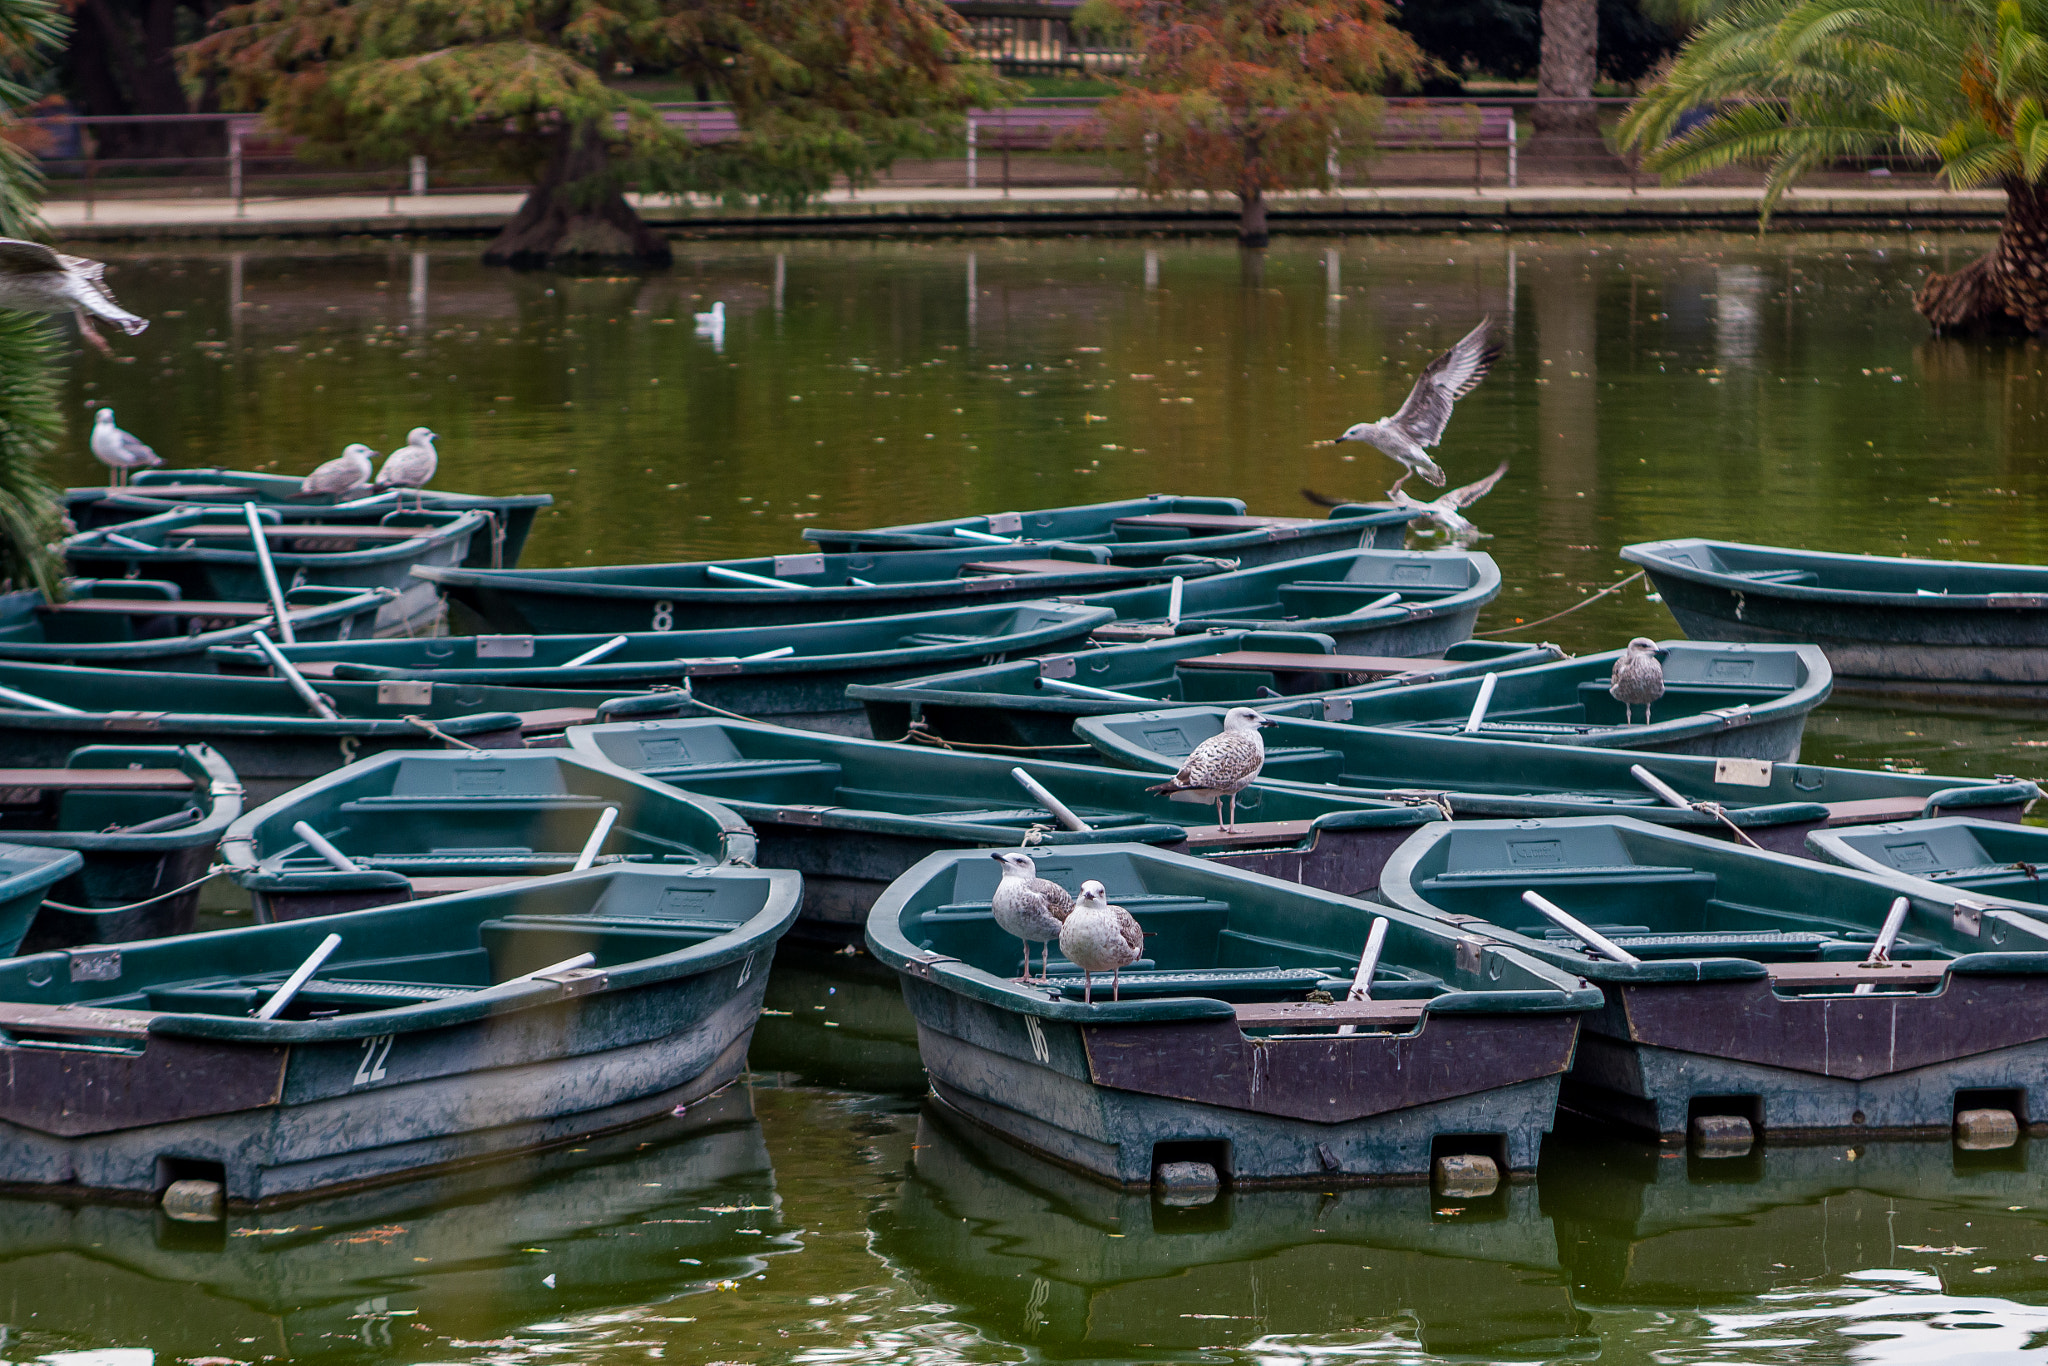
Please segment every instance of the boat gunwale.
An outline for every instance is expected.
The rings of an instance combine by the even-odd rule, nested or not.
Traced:
[[[1644,566],[1651,574],[1667,573],[1679,579],[1753,597],[1914,610],[2030,611],[2048,609],[2048,566],[1907,557],[1892,557],[1769,546],[1689,536],[1625,545],[1618,552],[1624,560]],[[1871,563],[1886,565],[1920,565],[1946,570],[2035,571],[2041,581],[2040,589],[1976,594],[1933,593],[1925,594],[1780,583],[1743,578],[1732,573],[1675,562],[1659,552],[1667,547],[1692,545],[1721,548],[1832,565]],[[2039,598],[2037,602],[1997,601],[2012,597]]]
[[[156,516],[76,533],[58,547],[64,557],[141,564],[192,563],[249,567],[259,563],[254,551],[197,546],[175,549],[155,544],[145,551],[107,542],[109,533],[132,538],[136,530],[169,532],[182,525],[221,515],[221,509],[235,504],[200,507],[188,506]],[[491,524],[491,514],[484,509],[443,510],[428,509],[418,515],[448,519],[440,523],[418,527],[421,534],[368,549],[326,552],[274,550],[270,558],[279,568],[302,568],[310,572],[344,570],[386,565],[413,559],[462,539],[472,538]],[[338,532],[329,539],[343,539]]]
[[[69,761],[90,750],[149,751],[180,756],[177,765],[194,778],[193,796],[204,795],[205,807],[200,820],[171,830],[135,834],[112,831],[0,830],[0,843],[28,843],[45,847],[113,854],[175,851],[202,843],[215,845],[242,815],[245,798],[244,786],[223,755],[202,740],[172,745],[122,744],[115,743],[81,746],[67,757],[66,769],[75,766]],[[79,914],[106,915],[105,910],[82,908]]]
[[[2048,904],[2009,897],[1996,892],[1941,883],[1900,870],[1856,849],[1848,837],[1853,831],[1821,829],[1807,833],[1806,846],[1824,863],[1899,883],[1901,889],[1931,899],[1946,898],[1958,903],[1979,903],[2038,923],[2038,933],[2048,937]],[[1853,828],[1854,835],[1863,836],[1890,833],[1908,833],[1908,827],[1935,828],[1993,829],[2003,832],[2029,828],[1964,816],[1938,816]]]

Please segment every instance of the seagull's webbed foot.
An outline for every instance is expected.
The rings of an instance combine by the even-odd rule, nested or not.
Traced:
[[[113,353],[109,344],[99,333],[88,315],[82,309],[74,311],[81,338],[102,355],[111,357]]]

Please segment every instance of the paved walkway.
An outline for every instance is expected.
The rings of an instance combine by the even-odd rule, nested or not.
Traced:
[[[989,234],[1058,231],[1229,231],[1237,218],[1229,202],[1199,198],[1151,200],[1114,187],[975,189],[882,186],[853,193],[837,190],[803,213],[733,213],[710,201],[641,200],[643,215],[681,235],[869,235],[879,233]],[[1276,232],[1475,226],[1563,227],[1752,226],[1762,193],[1744,188],[1539,187],[1514,189],[1362,188],[1277,199],[1271,214]],[[59,239],[77,241],[493,232],[503,225],[521,202],[518,194],[451,194],[421,197],[361,195],[292,199],[185,198],[49,202],[44,216]],[[1788,228],[1867,225],[1990,226],[2003,212],[2003,193],[1861,186],[1793,192],[1775,210],[1777,225]]]

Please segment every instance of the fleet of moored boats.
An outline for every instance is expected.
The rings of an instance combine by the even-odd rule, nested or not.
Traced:
[[[2048,688],[2048,568],[1937,563],[1686,540],[1631,546],[1689,637],[1572,659],[1543,644],[1472,638],[1502,576],[1486,554],[1401,548],[1421,505],[1340,504],[1324,519],[1249,516],[1238,500],[1168,496],[860,530],[807,530],[814,549],[753,559],[534,571],[516,565],[544,497],[489,498],[379,485],[134,463],[118,488],[72,490],[67,600],[15,592],[0,603],[0,1184],[152,1197],[178,1220],[544,1147],[702,1105],[741,1074],[780,938],[867,949],[899,977],[939,1112],[1105,1181],[1182,1193],[1230,1183],[1429,1179],[1463,1197],[1530,1169],[1560,1106],[1709,1154],[1746,1151],[1763,1136],[1947,1134],[1965,1148],[2001,1147],[2048,1118],[2048,833],[2018,824],[2037,786],[1800,764],[1804,721],[1838,683],[2025,698]],[[195,933],[200,896],[221,875],[243,888],[258,924]]]

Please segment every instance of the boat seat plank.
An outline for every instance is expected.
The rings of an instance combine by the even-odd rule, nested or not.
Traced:
[[[0,789],[37,788],[51,790],[155,790],[162,789],[191,790],[195,785],[193,777],[180,769],[114,769],[0,768]]]
[[[400,527],[365,525],[299,523],[265,525],[266,539],[350,539],[398,542],[432,535],[445,528],[438,526]],[[194,537],[210,539],[249,539],[249,530],[246,524],[199,524],[168,529],[166,537]]]
[[[968,562],[960,567],[962,575],[993,576],[1015,576],[1084,573],[1104,573],[1117,572],[1119,567],[1112,564],[1044,558],[1029,558],[1010,560]]]
[[[1828,826],[1880,823],[1920,818],[1925,805],[1924,797],[1911,795],[1821,803],[1829,811]]]
[[[45,614],[145,616],[215,617],[242,620],[256,620],[270,617],[273,611],[267,604],[236,601],[144,598],[88,598],[38,606],[37,612]],[[315,609],[302,607],[288,610],[295,618]]]
[[[1653,958],[1743,956],[1752,953],[1817,954],[1825,945],[1841,942],[1838,937],[1815,932],[1785,931],[1707,931],[1691,933],[1668,933],[1640,932],[1594,927],[1614,943],[1637,956]],[[1580,944],[1577,937],[1559,928],[1543,927],[1539,936],[1554,944]],[[1533,927],[1520,931],[1526,935],[1536,932]]]
[[[1149,513],[1114,518],[1113,526],[1121,527],[1128,526],[1218,532],[1255,530],[1272,527],[1302,527],[1322,525],[1316,519],[1243,515],[1190,513]]]
[[[1213,655],[1192,657],[1177,661],[1180,668],[1255,671],[1277,673],[1341,673],[1385,676],[1434,672],[1428,665],[1448,667],[1443,660],[1357,655],[1267,651],[1232,651]]]
[[[423,898],[481,889],[524,880],[525,874],[492,874],[459,876],[413,876],[407,878],[416,898]]]
[[[1868,982],[1883,986],[1915,987],[1931,985],[1941,981],[1950,966],[1946,960],[1916,961],[1870,964],[1859,961],[1774,964],[1766,966],[1773,985],[1799,986],[1856,985]]]
[[[1420,1000],[1365,1001],[1336,1001],[1326,1004],[1302,1002],[1245,1003],[1234,1006],[1240,1028],[1287,1028],[1297,1026],[1328,1026],[1347,1025],[1406,1030],[1423,1018],[1428,1002]]]
[[[521,734],[528,734],[549,731],[594,722],[598,715],[596,708],[559,707],[517,713]]]
[[[1312,823],[1309,819],[1259,822],[1239,822],[1226,832],[1217,826],[1187,827],[1187,846],[1192,850],[1213,850],[1261,846],[1279,843],[1297,843],[1309,834]]]
[[[0,1031],[21,1030],[60,1035],[111,1036],[140,1038],[147,1035],[149,1022],[159,1012],[64,1005],[53,1006],[15,1002],[0,1002]]]
[[[301,990],[300,997],[306,999],[319,995],[345,998],[373,996],[399,998],[409,1001],[435,1001],[463,995],[474,989],[467,987],[410,983],[324,979],[316,977]]]

